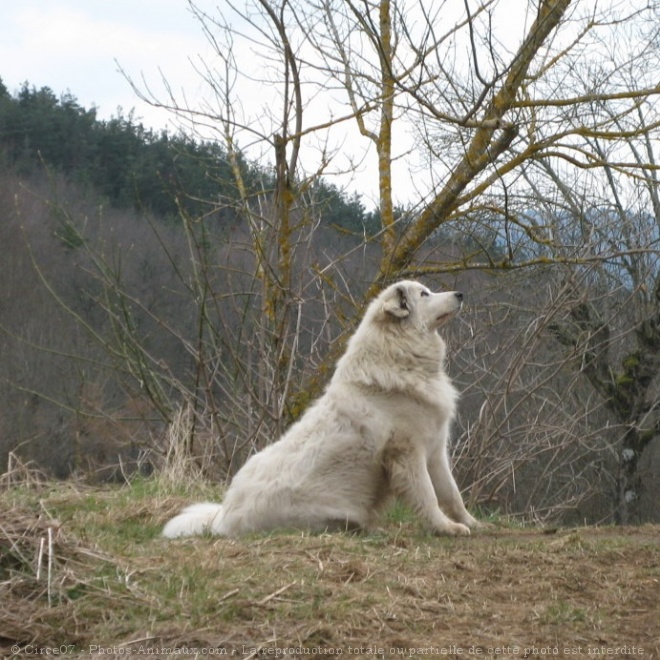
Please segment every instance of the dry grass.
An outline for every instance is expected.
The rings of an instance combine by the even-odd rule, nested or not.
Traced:
[[[0,599],[0,655],[36,655],[39,649],[58,649],[76,657],[179,653],[192,657],[231,653],[243,658],[281,654],[302,657],[331,654],[410,657],[422,653],[452,657],[495,656],[495,646],[508,656],[578,649],[586,658],[593,649],[644,649],[637,657],[657,657],[660,640],[660,527],[560,530],[555,533],[503,527],[489,534],[458,539],[428,537],[409,516],[399,512],[385,520],[382,530],[366,536],[283,534],[236,540],[204,538],[171,542],[158,538],[162,523],[185,501],[219,495],[202,491],[164,495],[157,480],[135,482],[131,487],[102,489],[13,478],[0,495]]]

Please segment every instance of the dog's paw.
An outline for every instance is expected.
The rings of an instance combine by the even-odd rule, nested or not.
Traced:
[[[466,536],[471,534],[470,528],[463,524],[459,523],[455,523],[452,529],[452,535]]]
[[[469,527],[461,523],[451,522],[441,526],[436,530],[436,534],[440,535],[459,536],[469,536],[471,533]]]
[[[469,526],[473,532],[484,533],[493,532],[497,530],[496,526],[491,523],[487,522],[474,520],[474,522],[470,523]]]

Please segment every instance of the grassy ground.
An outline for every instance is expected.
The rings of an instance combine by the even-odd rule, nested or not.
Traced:
[[[292,533],[233,540],[206,538],[172,541],[158,538],[163,523],[186,502],[220,496],[212,491],[172,492],[156,480],[143,480],[124,487],[93,488],[69,483],[4,484],[0,497],[0,657],[58,654],[72,657],[150,655],[263,657],[366,656],[520,657],[622,655],[649,658],[660,657],[660,527],[540,530],[504,526],[467,538],[435,538],[426,534],[408,513],[397,508],[384,518],[381,530],[366,535],[315,535]]]

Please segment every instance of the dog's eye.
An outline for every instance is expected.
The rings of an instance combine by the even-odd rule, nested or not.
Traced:
[[[424,290],[423,289],[420,293],[421,298],[422,297],[426,297],[430,295],[428,291]]]

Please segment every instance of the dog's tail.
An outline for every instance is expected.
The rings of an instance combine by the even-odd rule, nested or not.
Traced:
[[[162,535],[167,538],[175,538],[189,536],[201,535],[206,533],[215,534],[221,534],[220,526],[223,518],[223,508],[221,504],[206,502],[191,505],[185,509],[166,524],[163,530]]]

